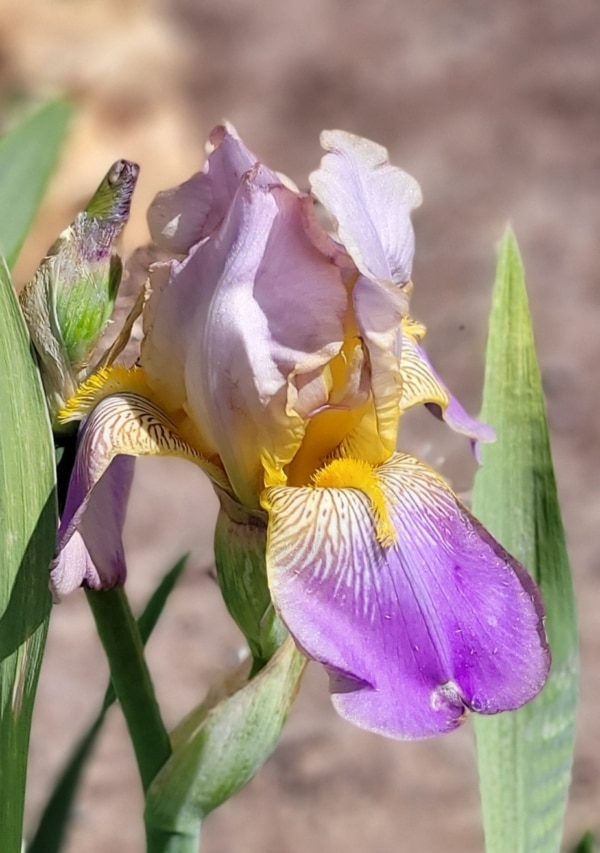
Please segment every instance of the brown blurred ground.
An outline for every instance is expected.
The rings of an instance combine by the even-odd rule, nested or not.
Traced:
[[[17,101],[67,90],[80,106],[61,168],[16,274],[19,282],[30,275],[40,255],[118,156],[138,160],[143,170],[125,247],[128,253],[147,239],[143,211],[156,190],[173,184],[201,166],[203,138],[214,123],[227,115],[258,154],[302,185],[319,160],[318,133],[322,127],[343,127],[387,144],[395,161],[420,179],[426,201],[416,217],[417,243],[415,314],[429,325],[428,350],[462,401],[475,412],[479,403],[484,339],[496,242],[509,218],[517,231],[526,263],[539,352],[546,387],[556,466],[579,602],[583,661],[583,682],[578,745],[567,827],[570,840],[584,827],[600,828],[600,687],[598,498],[599,412],[596,404],[599,318],[600,20],[593,0],[481,3],[470,0],[424,0],[417,6],[403,0],[309,0],[296,4],[234,0],[29,0],[2,0],[0,7],[0,97],[7,116]],[[358,731],[339,720],[330,709],[324,676],[311,670],[279,750],[253,783],[206,822],[206,853],[299,853],[304,850],[475,853],[482,850],[471,728],[426,744],[395,744]],[[165,716],[172,725],[199,699],[214,676],[235,662],[239,642],[209,574],[214,501],[199,472],[155,459],[140,466],[128,528],[131,597],[140,604],[165,568],[186,549],[193,551],[188,570],[148,648]],[[33,731],[28,815],[30,826],[70,745],[92,716],[107,678],[84,597],[76,594],[55,610]],[[72,825],[68,853],[135,852],[142,851],[139,786],[119,710],[114,709],[88,772]],[[433,424],[424,440],[420,421],[416,448],[441,464],[458,489],[468,489],[472,472],[464,446]]]

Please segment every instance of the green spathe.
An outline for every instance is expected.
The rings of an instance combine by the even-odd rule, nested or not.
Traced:
[[[147,792],[145,824],[167,833],[192,834],[206,815],[230,797],[249,781],[270,755],[277,742],[297,691],[306,660],[289,637],[261,671],[252,680],[247,680],[251,661],[246,661],[240,668],[209,694],[207,700],[177,727],[172,735],[173,754],[159,773]]]
[[[521,710],[491,718],[475,718],[481,792],[487,853],[559,853],[571,770],[578,681],[578,655],[574,596],[553,470],[540,374],[536,359],[522,264],[514,235],[509,230],[501,241],[488,337],[483,418],[496,428],[498,443],[482,447],[483,466],[477,474],[473,497],[473,511],[506,548],[526,566],[542,590],[546,612],[546,627],[553,658],[551,674],[541,694]]]

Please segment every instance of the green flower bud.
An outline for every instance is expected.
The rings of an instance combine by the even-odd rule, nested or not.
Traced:
[[[116,250],[118,240],[129,217],[131,200],[140,168],[129,161],[121,160],[113,164],[88,205],[62,233],[49,250],[33,278],[21,292],[20,299],[22,309],[39,362],[49,407],[54,422],[57,413],[74,393],[80,381],[88,375],[87,369],[95,347],[111,315],[122,275],[122,262]]]
[[[254,671],[258,670],[274,653],[284,640],[287,632],[273,608],[267,583],[265,554],[266,550],[267,522],[266,515],[261,512],[253,512],[235,501],[223,492],[219,492],[221,506],[215,530],[215,561],[221,592],[230,614],[246,638],[255,661]]]

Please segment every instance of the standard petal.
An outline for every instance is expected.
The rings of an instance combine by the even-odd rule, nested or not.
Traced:
[[[214,231],[224,217],[235,195],[242,176],[257,164],[257,158],[243,144],[232,125],[218,125],[209,136],[209,155],[204,169],[177,187],[158,193],[148,210],[147,216],[151,237],[158,246],[176,254],[185,254],[191,247]],[[280,177],[275,173],[263,167],[262,175],[264,180],[273,183],[281,183]]]
[[[402,385],[401,372],[402,318],[408,310],[408,301],[403,291],[388,285],[379,285],[364,276],[359,276],[352,291],[353,306],[357,324],[363,344],[367,351],[370,371],[370,382],[376,421],[377,438],[382,443],[387,455],[395,449],[396,445],[399,419],[401,411],[399,403]]]
[[[373,142],[340,130],[324,131],[321,135],[321,145],[328,152],[322,159],[320,169],[310,175],[311,190],[334,219],[339,238],[362,274],[377,282],[399,285],[410,280],[414,250],[414,234],[409,213],[422,202],[419,184],[409,174],[389,164],[387,149]]]
[[[329,670],[334,705],[341,715],[361,727],[396,738],[413,739],[443,733],[458,726],[469,709],[486,714],[517,708],[535,696],[544,684],[550,661],[542,621],[543,612],[539,594],[523,567],[513,560],[465,509],[434,471],[411,457],[397,454],[375,472],[396,534],[396,543],[386,547],[378,543],[372,497],[359,488],[273,488],[266,491],[263,504],[269,513],[267,567],[274,604],[301,648]]]
[[[401,320],[408,312],[408,292],[405,286],[410,280],[414,250],[414,234],[410,217],[411,210],[421,202],[420,188],[412,177],[389,163],[387,150],[374,142],[340,131],[324,131],[320,143],[329,152],[322,159],[321,168],[310,176],[312,191],[333,217],[338,237],[360,272],[352,291],[353,306],[358,329],[369,358],[378,437],[389,454],[395,448],[399,413],[400,380]],[[358,435],[352,439],[364,444]]]
[[[425,352],[418,342],[410,333],[410,327],[405,326],[403,338],[400,368],[401,384],[400,409],[404,412],[415,406],[423,404],[436,416],[457,432],[468,436],[471,440],[476,455],[479,460],[478,442],[494,442],[496,435],[492,427],[471,417],[451,394],[447,387],[434,369]]]
[[[317,407],[326,403],[327,388],[318,374],[339,350],[344,339],[343,320],[348,300],[339,269],[315,247],[305,230],[305,207],[311,199],[269,182],[259,167],[246,175],[222,225],[206,240],[194,248],[184,262],[170,267],[170,279],[162,291],[161,308],[152,314],[142,347],[142,360],[150,385],[161,397],[173,388],[173,364],[178,364],[176,382],[185,386],[182,404],[194,422],[201,425],[209,448],[220,456],[238,498],[249,506],[256,505],[262,482],[263,463],[281,469],[293,456],[302,438],[307,405]]]
[[[378,464],[389,457],[397,446],[398,422],[402,412],[400,402],[402,387],[401,357],[402,347],[402,319],[408,308],[408,301],[404,291],[393,286],[383,286],[360,274],[352,287],[352,304],[356,335],[362,354],[362,368],[361,383],[365,380],[368,391],[368,401],[355,401],[353,423],[340,439],[336,454],[365,460],[372,464]]]
[[[222,474],[182,440],[175,427],[153,403],[136,394],[126,393],[103,398],[82,425],[77,452],[58,535],[58,553],[51,572],[51,585],[59,597],[82,584],[95,588],[108,588],[123,582],[125,578],[125,565],[121,535],[133,470],[133,457],[147,455],[172,455],[188,459],[201,467],[223,487],[226,482]]]
[[[211,189],[205,171],[196,173],[177,187],[158,192],[147,210],[147,220],[151,237],[155,244],[166,251],[176,254],[184,254],[199,240],[210,211],[212,196]]]

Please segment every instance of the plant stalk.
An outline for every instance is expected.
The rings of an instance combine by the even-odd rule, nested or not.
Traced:
[[[123,589],[104,591],[86,591],[87,598],[95,620],[99,635],[108,659],[112,683],[124,714],[134,750],[143,788],[145,792],[158,772],[171,755],[169,736],[162,720],[155,693],[144,655],[143,646],[136,621],[131,611],[127,597]]]

